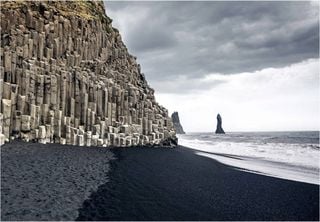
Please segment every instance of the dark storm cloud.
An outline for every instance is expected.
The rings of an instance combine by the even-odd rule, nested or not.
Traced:
[[[140,39],[140,41],[135,41],[131,42],[130,47],[133,51],[142,52],[146,51],[162,49],[166,48],[173,47],[176,45],[176,40],[170,33],[164,32],[162,31],[164,30],[154,30],[151,26],[151,24],[147,24],[147,25],[137,32],[130,33],[130,38],[133,39]]]
[[[119,28],[125,42],[131,53],[137,56],[143,71],[150,82],[160,86],[159,91],[167,87],[161,87],[161,82],[178,79],[180,75],[187,79],[200,79],[211,73],[217,73],[228,74],[254,71],[270,67],[281,67],[307,59],[319,57],[319,10],[316,4],[308,2],[106,2],[107,13],[114,21],[114,25]],[[195,87],[201,88],[198,83]]]

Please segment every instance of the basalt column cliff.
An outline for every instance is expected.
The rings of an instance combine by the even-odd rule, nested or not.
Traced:
[[[149,87],[134,56],[130,55],[121,39],[119,32],[111,24],[111,19],[106,16],[103,3],[95,1],[63,1],[47,2],[11,1],[1,3],[1,33],[0,118],[0,143],[16,138],[20,138],[26,141],[35,141],[43,143],[57,143],[75,145],[98,146],[125,146],[158,144],[163,145],[173,145],[177,143],[172,122],[166,109],[156,103],[153,89]]]

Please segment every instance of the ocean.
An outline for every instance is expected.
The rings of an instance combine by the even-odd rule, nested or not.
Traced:
[[[308,183],[315,184],[320,184],[319,176],[320,162],[319,131],[295,131],[293,132],[234,132],[225,134],[203,133],[190,133],[182,135],[178,135],[180,145],[194,149],[196,154],[208,157],[230,166],[236,167],[240,170],[280,178]]]

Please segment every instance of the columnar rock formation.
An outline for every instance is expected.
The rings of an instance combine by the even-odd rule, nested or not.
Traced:
[[[179,117],[178,112],[174,112],[174,114],[173,112],[171,116],[173,123],[173,124],[177,134],[185,134],[185,133],[181,124],[180,121]]]
[[[218,134],[225,134],[225,133],[222,127],[222,119],[219,113],[217,116],[217,127],[215,133]]]
[[[103,3],[95,1],[54,1],[47,2],[11,1],[1,3],[1,34],[0,117],[0,143],[16,138],[20,138],[26,141],[37,141],[43,143],[55,143],[92,146],[127,146],[153,144],[171,145],[177,143],[172,122],[166,109],[155,101],[153,89],[149,87],[134,56],[130,55],[121,39],[119,32],[111,24],[112,20],[106,16]]]

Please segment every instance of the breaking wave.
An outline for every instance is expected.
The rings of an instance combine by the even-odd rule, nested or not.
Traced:
[[[218,135],[211,133],[192,133],[184,135],[179,135],[179,144],[191,148],[195,150],[198,155],[206,156],[217,160],[228,165],[234,166],[243,170],[286,179],[316,184],[320,184],[319,179],[319,163],[320,157],[319,132],[274,132],[256,133],[231,133],[223,135]]]

